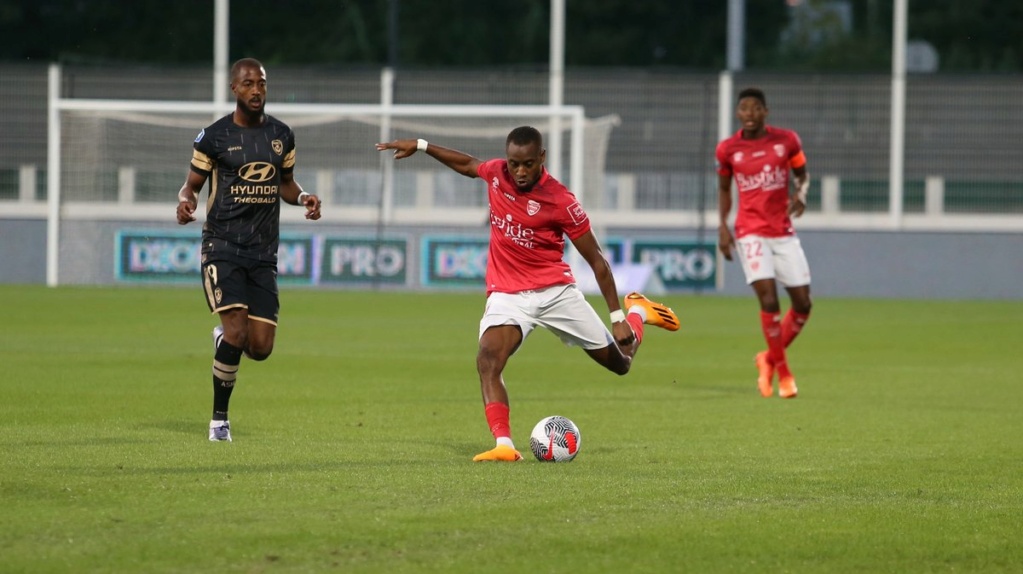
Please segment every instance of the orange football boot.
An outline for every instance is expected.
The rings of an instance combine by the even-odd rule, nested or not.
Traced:
[[[624,299],[624,306],[627,311],[637,305],[644,309],[646,313],[646,318],[644,323],[656,326],[671,331],[677,331],[680,327],[679,319],[673,310],[663,304],[651,301],[641,294],[637,292],[631,292]]]
[[[767,351],[763,351],[756,354],[755,359],[756,366],[758,370],[758,374],[757,383],[760,394],[766,398],[770,398],[773,394],[773,389],[772,385],[774,374],[774,368],[769,360]]]
[[[520,460],[523,458],[519,451],[511,447],[503,445],[498,445],[494,448],[473,457],[473,462],[490,461],[497,461],[512,462]]]
[[[779,376],[779,397],[784,398],[796,398],[798,392],[795,380],[793,375],[790,373],[786,376]]]

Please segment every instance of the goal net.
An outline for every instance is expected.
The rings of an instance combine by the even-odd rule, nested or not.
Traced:
[[[314,228],[303,222],[301,209],[282,206],[282,236],[293,229],[298,233],[342,233],[374,237],[401,236],[418,238],[419,233],[481,234],[486,216],[486,192],[479,179],[465,178],[422,154],[399,161],[374,149],[375,142],[400,138],[424,138],[484,159],[503,156],[505,137],[515,126],[532,125],[544,134],[548,169],[579,196],[584,205],[604,192],[604,166],[610,132],[618,122],[617,115],[588,120],[579,106],[398,106],[307,104],[269,104],[267,111],[291,126],[296,135],[297,162],[295,176],[305,190],[319,195],[324,204],[324,217]],[[153,235],[199,234],[198,225],[180,227],[174,219],[177,192],[187,175],[193,141],[198,132],[231,109],[214,110],[213,104],[98,100],[62,100],[59,112],[59,172],[47,174],[59,182],[59,209],[52,210],[49,224],[58,228],[48,283],[116,283],[125,254],[111,247],[126,230],[138,235],[154,229]],[[170,250],[159,256],[168,260],[152,264],[173,267],[188,255]],[[201,224],[205,213],[196,213]]]

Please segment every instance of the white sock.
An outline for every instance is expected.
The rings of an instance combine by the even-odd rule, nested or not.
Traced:
[[[629,311],[630,314],[634,313],[639,315],[644,323],[646,322],[647,318],[646,309],[641,306],[637,305],[632,307]]]
[[[496,439],[496,443],[498,446],[503,445],[514,449],[515,448],[511,438],[509,437],[500,437]]]

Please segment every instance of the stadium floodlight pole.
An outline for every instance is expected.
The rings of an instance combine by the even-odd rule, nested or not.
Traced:
[[[391,68],[396,70],[398,66],[399,58],[400,37],[399,32],[400,25],[399,20],[400,0],[389,0],[388,30],[388,61]],[[391,141],[389,140],[380,140],[383,141]]]
[[[718,141],[725,139],[731,135],[734,110],[732,101],[733,85],[734,79],[731,71],[726,70],[719,73],[718,90],[718,122],[717,131]]]
[[[729,0],[727,16],[727,69],[732,72],[744,70],[745,30],[745,0]]]
[[[732,120],[734,116],[733,97],[733,84],[734,80],[732,71],[724,70],[719,74],[718,89],[718,111],[717,142],[730,137],[732,130]],[[725,269],[723,256],[718,249],[716,255],[716,270],[715,290],[720,291],[724,288],[724,277]],[[735,185],[733,180],[730,187],[734,198]],[[716,173],[712,180],[716,179]]]
[[[49,68],[48,87],[48,130],[47,153],[47,199],[48,203],[47,218],[46,271],[46,279],[48,287],[56,287],[58,282],[60,206],[61,204],[60,189],[61,144],[60,109],[58,105],[61,89],[61,65],[52,63]]]
[[[393,217],[394,175],[394,162],[389,155],[381,154],[379,159],[382,172],[381,183],[381,191],[378,212],[378,228],[384,224],[391,222]],[[386,142],[391,141],[393,102],[393,88],[395,75],[393,68],[386,67],[381,70],[381,106],[382,110],[379,134],[379,141]]]
[[[229,0],[216,0],[214,10],[214,55],[213,86],[214,120],[222,115],[221,108],[225,107],[227,99],[229,82],[228,78],[229,52]]]
[[[394,85],[398,60],[399,36],[399,21],[398,16],[399,0],[389,0],[388,26],[388,66],[381,69],[380,84],[380,103],[385,111],[381,116],[378,142],[389,142],[392,138],[392,116],[390,112],[394,104]],[[380,159],[381,175],[381,183],[380,194],[377,216],[376,235],[378,243],[382,235],[384,225],[391,222],[393,216],[394,178],[394,162],[389,157],[381,155]]]
[[[906,52],[908,0],[896,0],[894,5],[893,22],[892,74],[890,145],[889,202],[889,210],[893,227],[900,228],[902,224],[903,212],[905,133],[906,73]]]
[[[565,0],[551,0],[550,31],[549,77],[549,104],[552,108],[552,112],[549,117],[549,128],[547,162],[549,171],[556,177],[563,180],[565,175],[561,172],[562,154],[561,117],[553,113],[553,108],[562,108],[564,97],[564,45],[565,23]],[[573,180],[569,182],[572,188],[578,193],[576,186],[577,182]]]

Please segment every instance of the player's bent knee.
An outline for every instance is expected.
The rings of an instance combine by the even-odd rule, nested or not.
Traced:
[[[631,367],[631,358],[625,355],[615,347],[609,346],[600,349],[587,351],[588,354],[597,362],[608,370],[621,376],[627,374]]]
[[[631,367],[631,362],[628,358],[624,358],[624,360],[620,362],[616,362],[612,365],[609,365],[607,368],[617,375],[622,376],[626,375],[630,371]]]
[[[256,361],[262,361],[267,359],[271,354],[273,350],[272,344],[267,346],[251,346],[247,351],[248,357]]]

